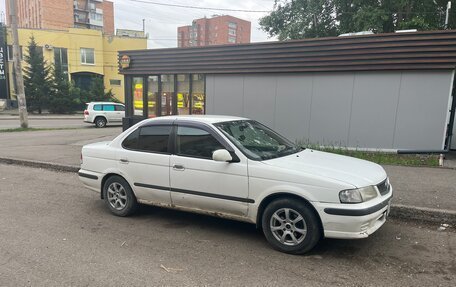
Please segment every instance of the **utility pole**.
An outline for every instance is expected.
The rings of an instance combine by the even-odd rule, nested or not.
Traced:
[[[444,28],[447,29],[448,29],[449,13],[450,8],[451,10],[451,1],[448,1],[447,6],[446,13],[445,24]]]
[[[16,92],[18,103],[20,126],[23,128],[28,128],[28,118],[25,95],[23,78],[21,61],[20,57],[18,33],[17,18],[17,7],[16,0],[9,0],[11,29],[12,31],[13,45],[13,61],[15,73],[16,81]]]
[[[145,35],[145,19],[142,19],[143,27],[143,31]]]

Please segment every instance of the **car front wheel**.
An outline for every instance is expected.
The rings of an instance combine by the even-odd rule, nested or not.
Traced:
[[[119,216],[128,216],[134,213],[138,208],[138,204],[136,199],[130,186],[124,178],[117,176],[112,176],[106,180],[103,189],[103,197],[108,207],[113,214]]]
[[[95,119],[95,123],[96,127],[101,128],[106,127],[106,123],[107,123],[106,119],[102,117],[98,117]]]
[[[320,240],[321,234],[319,221],[313,210],[306,203],[290,198],[282,198],[274,201],[269,204],[264,211],[262,219],[262,227],[266,238],[271,245],[276,249],[283,252],[294,254],[302,254],[311,250]]]

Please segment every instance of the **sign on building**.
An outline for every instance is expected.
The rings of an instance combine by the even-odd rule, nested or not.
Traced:
[[[0,24],[0,99],[5,99],[9,98],[8,87],[8,79],[7,58],[7,54],[6,33],[6,27],[5,27]]]

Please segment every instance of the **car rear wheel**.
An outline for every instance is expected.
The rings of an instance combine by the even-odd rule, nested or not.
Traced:
[[[262,219],[262,227],[266,238],[271,245],[276,249],[283,252],[294,254],[302,254],[311,250],[318,242],[321,236],[319,221],[313,210],[305,203],[298,200],[287,198],[282,198],[274,201],[269,204],[264,211]]]
[[[118,216],[128,216],[136,212],[138,208],[138,204],[136,199],[129,184],[122,177],[116,176],[112,176],[106,180],[103,189],[103,197],[108,207],[112,213]]]
[[[101,117],[97,117],[95,120],[95,124],[97,128],[101,128],[106,127],[107,122],[105,118]]]

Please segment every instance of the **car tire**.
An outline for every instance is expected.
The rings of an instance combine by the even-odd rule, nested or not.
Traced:
[[[293,254],[302,254],[309,251],[319,242],[321,235],[320,221],[312,208],[308,204],[303,201],[289,198],[280,198],[269,203],[263,212],[262,221],[262,227],[264,235],[273,248],[282,252]]]
[[[103,187],[103,197],[108,207],[113,214],[117,216],[125,217],[134,214],[137,210],[139,206],[137,202],[136,198],[130,186],[126,180],[119,176],[110,176],[106,181]]]
[[[97,117],[95,120],[95,126],[98,128],[102,128],[106,127],[107,122],[105,118],[103,117]]]

